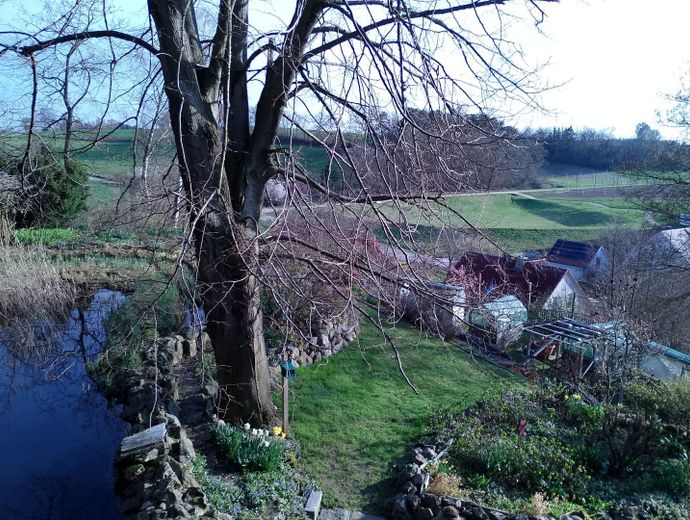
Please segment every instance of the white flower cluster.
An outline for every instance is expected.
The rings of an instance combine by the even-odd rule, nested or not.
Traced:
[[[248,423],[244,423],[244,430],[249,432],[253,435],[262,438],[268,438],[269,434],[269,431],[264,429],[251,428],[251,425]],[[270,445],[268,440],[264,440],[263,444],[266,448]]]

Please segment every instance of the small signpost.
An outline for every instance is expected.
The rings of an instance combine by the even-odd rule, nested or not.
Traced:
[[[282,428],[285,435],[288,434],[288,401],[289,381],[294,381],[296,378],[296,372],[295,367],[289,359],[280,363],[282,378]]]

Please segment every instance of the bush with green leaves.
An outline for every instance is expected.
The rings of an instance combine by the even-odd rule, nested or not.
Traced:
[[[654,382],[634,382],[627,386],[625,393],[627,406],[643,412],[649,415],[658,415],[662,420],[690,426],[690,378],[685,377],[680,379]]]
[[[217,442],[226,457],[246,470],[272,472],[277,470],[285,459],[285,448],[279,441],[225,424],[217,424],[212,427]]]
[[[206,458],[198,453],[193,462],[193,473],[213,508],[220,512],[229,514],[239,520],[254,520],[268,518],[283,518],[291,520],[306,519],[304,508],[304,497],[306,490],[314,488],[314,482],[292,471],[288,466],[283,464],[275,472],[246,472],[239,474],[214,475],[209,471]]]
[[[50,152],[43,150],[31,158],[32,165],[31,170],[27,177],[27,181],[31,188],[32,194],[28,212],[17,214],[17,227],[61,227],[69,224],[79,213],[85,209],[88,190],[88,173],[84,165],[74,160],[67,161],[64,165],[56,161],[54,156]],[[15,168],[23,168],[21,164]]]
[[[688,460],[668,459],[660,459],[654,461],[647,467],[633,478],[631,485],[631,489],[644,492],[665,492],[680,497],[686,497],[690,495],[690,463]]]
[[[573,448],[561,442],[556,438],[537,435],[529,436],[518,436],[515,431],[490,431],[484,428],[479,421],[470,419],[457,437],[450,451],[450,455],[453,465],[470,472],[470,478],[476,479],[480,474],[498,484],[514,489],[529,489],[532,493],[539,492],[546,493],[550,496],[569,497],[580,495],[584,492],[587,481],[591,478],[584,467],[578,464]]]

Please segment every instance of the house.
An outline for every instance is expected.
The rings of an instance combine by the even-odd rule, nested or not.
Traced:
[[[609,261],[608,255],[603,247],[586,243],[558,239],[547,254],[546,259],[551,266],[568,270],[575,279],[579,281],[587,277],[603,271],[607,268]]]
[[[589,308],[589,300],[578,283],[568,270],[551,266],[542,260],[528,261],[515,257],[490,255],[476,252],[467,252],[457,261],[446,283],[464,286],[469,297],[481,301],[491,301],[506,295],[513,295],[529,310],[535,309],[551,311],[586,312]]]
[[[469,311],[468,320],[468,333],[469,339],[487,346],[503,349],[518,338],[522,332],[522,329],[528,318],[528,313],[526,308],[519,299],[512,295],[508,295],[489,302],[483,303]]]
[[[668,269],[673,270],[674,268],[685,269],[690,268],[690,228],[678,228],[661,231],[652,236],[648,241],[640,246],[631,256],[631,260],[638,266],[651,270]]]

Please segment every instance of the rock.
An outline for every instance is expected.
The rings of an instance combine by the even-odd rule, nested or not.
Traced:
[[[456,520],[460,519],[460,513],[455,507],[451,506],[444,507],[436,518],[436,520]]]
[[[421,466],[422,465],[424,465],[427,461],[427,459],[420,454],[415,454],[413,457],[413,462]]]
[[[505,514],[498,511],[487,511],[488,516],[490,520],[506,520],[509,516]]]
[[[183,496],[184,501],[198,508],[203,510],[208,509],[208,504],[205,493],[198,487],[194,486],[186,490]]]
[[[408,480],[412,478],[416,475],[421,472],[419,465],[413,463],[411,464],[406,464],[402,469],[399,475],[399,479],[403,479]]]
[[[191,339],[185,339],[183,343],[182,342],[183,352],[184,356],[189,357],[195,357],[197,353],[197,342],[195,338]]]
[[[129,466],[124,470],[123,475],[124,479],[130,481],[135,480],[137,477],[145,472],[145,467],[141,464],[136,464]]]
[[[135,460],[141,463],[145,463],[150,462],[158,458],[159,454],[159,451],[156,447],[147,451],[139,453],[135,455]]]
[[[484,509],[478,506],[472,506],[465,509],[465,516],[470,520],[490,520],[488,515]]]
[[[430,476],[426,473],[419,473],[415,475],[414,475],[410,481],[413,485],[419,489],[423,488],[422,487],[429,477]]]
[[[421,500],[417,494],[408,494],[407,497],[407,505],[409,510],[414,513],[419,508],[421,501]]]
[[[327,334],[320,334],[317,339],[317,345],[324,347],[326,347],[330,345],[330,341]]]
[[[430,509],[434,514],[437,514],[441,507],[441,499],[434,495],[426,494],[421,495],[421,506]]]
[[[393,497],[391,517],[394,520],[414,520],[408,509],[406,495],[400,494]]]
[[[436,450],[435,452],[435,447],[431,446],[426,446],[421,449],[421,453],[425,458],[429,460],[434,459],[437,455]]]
[[[195,456],[195,452],[192,441],[186,437],[180,439],[179,450],[180,456],[189,459],[193,459]]]
[[[428,508],[424,507],[421,507],[417,510],[416,515],[416,520],[434,520],[434,514],[432,510]]]
[[[413,484],[409,481],[404,482],[401,487],[400,485],[400,491],[405,494],[416,494],[418,490],[418,488]]]

